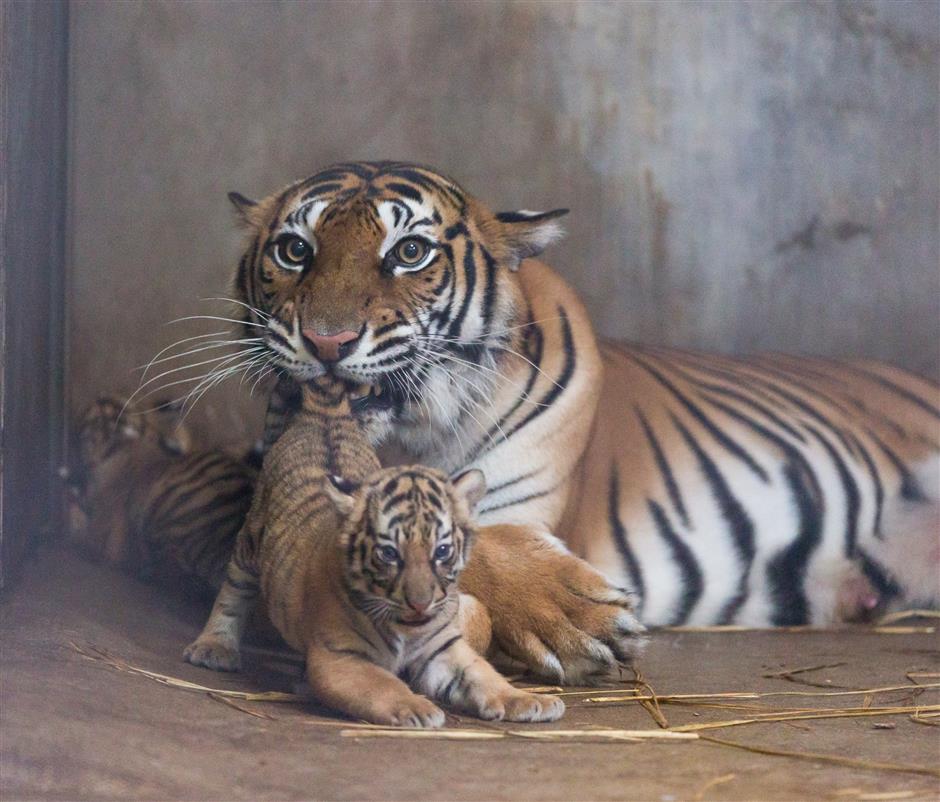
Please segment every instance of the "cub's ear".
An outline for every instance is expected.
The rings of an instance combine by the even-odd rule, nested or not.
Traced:
[[[486,492],[486,483],[484,473],[477,469],[469,469],[452,480],[453,487],[458,496],[465,500],[469,514],[473,514],[477,504],[481,501]]]
[[[227,196],[234,208],[237,216],[238,222],[241,227],[251,227],[257,224],[257,214],[259,210],[259,203],[246,197],[238,192],[229,192]]]
[[[557,209],[545,212],[537,212],[525,210],[496,213],[491,231],[495,233],[495,238],[503,247],[504,257],[512,270],[516,270],[522,260],[540,254],[546,247],[564,236],[564,231],[557,219],[567,214],[569,209]]]
[[[355,500],[352,494],[358,489],[359,485],[356,483],[335,475],[329,474],[328,480],[325,484],[325,489],[336,510],[343,516],[348,516],[353,510],[355,506]]]

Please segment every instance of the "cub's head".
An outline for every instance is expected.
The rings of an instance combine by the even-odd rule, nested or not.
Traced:
[[[326,486],[335,507],[347,521],[342,542],[345,554],[346,576],[353,602],[374,620],[409,627],[421,627],[457,599],[456,580],[467,560],[474,533],[472,518],[474,508],[486,491],[482,471],[469,470],[452,481],[438,471],[420,466],[384,469],[367,483],[355,488],[336,476]]]
[[[399,162],[337,164],[256,203],[234,193],[230,196],[249,235],[236,280],[249,338],[259,338],[274,363],[300,380],[318,376],[330,368],[346,378],[383,387],[399,400],[418,399],[429,372],[451,370],[462,361],[478,362],[482,352],[506,343],[519,299],[516,284],[510,274],[524,258],[535,255],[562,233],[555,219],[567,211],[493,213],[449,179],[425,167]]]
[[[106,396],[98,399],[87,407],[78,421],[74,431],[75,443],[73,453],[76,458],[76,478],[93,470],[115,455],[131,449],[156,447],[170,454],[185,454],[192,448],[192,437],[190,431],[179,420],[179,410],[168,404],[159,405],[156,409],[141,411],[127,404],[126,399],[115,396]]]

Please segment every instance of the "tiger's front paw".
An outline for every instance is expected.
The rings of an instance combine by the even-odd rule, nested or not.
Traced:
[[[511,540],[508,532],[495,543],[489,543],[484,568],[468,590],[483,601],[492,620],[493,635],[498,645],[507,655],[526,664],[531,670],[556,682],[570,684],[595,684],[617,676],[620,665],[632,662],[645,645],[644,628],[636,617],[629,596],[622,590],[613,586],[586,562],[548,542],[536,533],[521,533],[516,529]]]
[[[183,656],[186,661],[197,666],[202,666],[214,670],[232,672],[239,671],[241,667],[241,658],[239,648],[230,642],[221,639],[200,637],[186,648]]]

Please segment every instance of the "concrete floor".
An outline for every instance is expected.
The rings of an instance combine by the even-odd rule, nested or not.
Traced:
[[[250,653],[246,675],[219,675],[181,663],[180,652],[198,631],[205,610],[197,603],[83,561],[62,549],[49,549],[32,562],[0,606],[0,756],[0,798],[7,799],[535,799],[748,800],[752,799],[940,799],[940,780],[930,776],[853,768],[746,752],[700,741],[673,743],[541,743],[516,740],[474,741],[352,739],[340,737],[341,726],[317,709],[290,704],[243,703],[244,707],[272,718],[255,717],[199,693],[180,690],[88,660],[70,647],[69,641],[101,647],[132,664],[218,688],[290,690],[299,670],[296,663],[257,649]],[[936,634],[880,635],[865,630],[836,633],[661,633],[654,636],[640,668],[657,693],[815,689],[760,675],[792,667],[836,663],[846,665],[801,676],[836,687],[865,688],[906,683],[905,671],[940,672],[940,640]],[[924,726],[901,716],[759,724],[711,731],[718,738],[788,750],[820,752],[887,762],[940,767],[940,728]],[[542,728],[656,728],[648,714],[636,704],[604,707],[573,703],[560,723]],[[670,725],[741,717],[734,711],[664,706]],[[829,698],[778,698],[766,702],[797,707],[862,706],[862,696]],[[877,695],[873,704],[908,703],[909,693]],[[940,702],[940,694],[924,693],[923,704]],[[875,728],[875,723],[897,725],[894,729]]]

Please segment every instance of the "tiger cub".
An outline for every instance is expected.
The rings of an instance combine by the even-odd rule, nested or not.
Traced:
[[[565,707],[560,700],[515,689],[461,636],[461,618],[475,610],[485,616],[482,607],[458,593],[457,578],[465,563],[475,533],[470,516],[486,489],[481,471],[470,470],[451,482],[441,472],[418,466],[382,469],[361,422],[353,417],[345,385],[326,376],[304,385],[301,407],[266,456],[251,511],[236,544],[225,582],[202,634],[184,653],[190,663],[228,671],[239,667],[239,645],[247,612],[260,590],[269,618],[287,642],[306,656],[308,682],[319,701],[345,714],[377,724],[423,727],[443,725],[445,715],[430,698],[459,711],[489,719],[542,721],[558,719]],[[478,625],[465,622],[471,632]]]
[[[70,541],[88,555],[135,571],[140,577],[176,581],[185,576],[218,591],[238,532],[249,510],[257,470],[242,460],[221,451],[191,451],[191,433],[179,425],[175,412],[124,410],[124,399],[112,397],[98,399],[87,409],[77,425],[76,464],[70,472]]]

